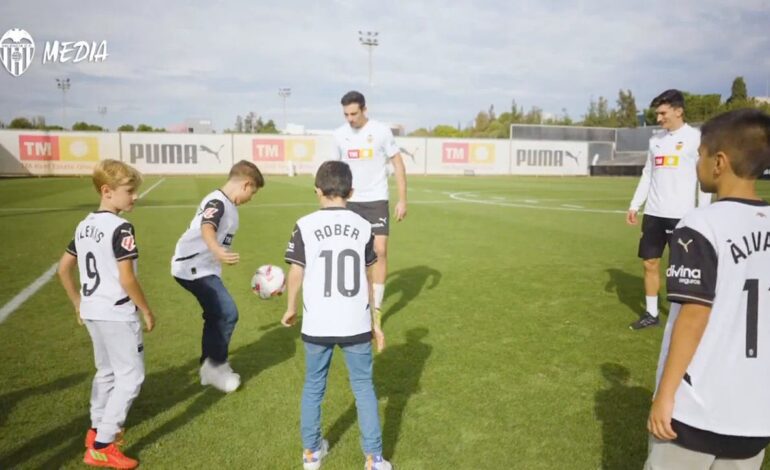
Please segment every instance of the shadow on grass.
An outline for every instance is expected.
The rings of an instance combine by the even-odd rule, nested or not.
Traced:
[[[127,455],[141,459],[141,451],[165,436],[174,432],[204,413],[227,395],[210,387],[201,387],[198,376],[199,360],[195,358],[180,366],[170,368],[147,375],[140,394],[129,413],[126,424],[129,429],[125,451]],[[41,452],[49,452],[53,447],[58,450],[37,468],[58,468],[78,457],[84,452],[84,438],[91,421],[87,412],[70,421],[26,442],[7,456],[2,457],[0,468],[16,468]],[[294,356],[296,352],[296,332],[276,325],[254,342],[231,351],[230,361],[234,368],[241,376],[242,388],[249,387],[248,382],[262,372]],[[132,443],[130,428],[151,419],[172,408],[177,404],[192,399],[186,409],[153,429],[138,441]],[[83,396],[84,406],[89,398]],[[2,402],[5,409],[5,395]]]
[[[619,301],[628,307],[632,312],[640,317],[645,313],[644,281],[641,276],[630,274],[618,269],[611,268],[606,270],[610,277],[605,286],[605,292],[616,292]]]
[[[16,449],[9,454],[0,457],[0,468],[15,468],[40,452],[53,446],[68,445],[79,436],[81,445],[88,423],[87,415],[82,415],[67,423],[57,427],[27,442],[21,447]],[[17,403],[38,395],[44,395],[69,388],[78,384],[87,379],[88,373],[77,373],[60,378],[49,383],[14,391],[0,396],[0,426],[3,425]],[[44,466],[40,468],[50,468],[50,466]]]
[[[388,274],[387,285],[385,292],[385,296],[383,303],[387,300],[399,295],[398,300],[389,308],[383,314],[382,320],[383,325],[388,318],[402,310],[411,301],[417,297],[427,284],[427,289],[434,289],[439,283],[442,276],[441,272],[427,266],[416,266],[403,269]]]
[[[378,399],[387,399],[382,426],[383,454],[389,459],[395,455],[396,446],[399,439],[402,423],[409,398],[420,391],[419,382],[426,363],[432,351],[432,346],[422,341],[428,334],[428,329],[420,327],[411,329],[406,333],[407,343],[388,346],[382,353],[375,356],[374,365],[374,381]],[[354,402],[335,422],[325,435],[331,446],[338,442],[347,430],[354,425],[357,419],[357,410]]]
[[[652,399],[652,392],[644,387],[629,385],[630,374],[627,368],[619,364],[611,363],[603,363],[600,370],[608,386],[595,394],[595,412],[597,420],[601,422],[603,443],[602,462],[601,469],[638,469],[643,467],[647,455],[648,437],[646,423]]]

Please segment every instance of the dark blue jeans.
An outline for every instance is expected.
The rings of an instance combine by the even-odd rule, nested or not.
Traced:
[[[207,357],[217,364],[227,362],[229,343],[238,319],[238,311],[234,301],[219,276],[211,275],[195,280],[186,280],[174,277],[180,285],[193,294],[203,309],[202,317],[204,321],[202,337],[202,347],[201,364]]]

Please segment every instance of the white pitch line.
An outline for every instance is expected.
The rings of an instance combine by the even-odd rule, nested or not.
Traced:
[[[160,184],[165,181],[166,177],[162,178],[145,191],[138,196],[138,199],[141,199],[147,194]]]
[[[584,209],[584,206],[569,204],[562,204],[562,207],[569,208],[580,209]]]
[[[479,204],[530,209],[576,212],[625,214],[627,211],[598,209],[591,209],[567,207],[552,207],[513,203],[488,200],[470,199],[473,195],[472,193],[460,192],[452,193],[449,197],[457,201]]]
[[[45,272],[33,282],[3,306],[0,310],[0,323],[4,322],[7,318],[12,313],[30,298],[50,280],[56,273],[58,266],[58,262],[56,262]],[[138,199],[142,198],[166,179],[163,178],[139,195]]]
[[[14,311],[39,290],[44,285],[51,279],[56,272],[58,264],[58,262],[53,264],[50,268],[31,284],[23,290],[1,308],[0,309],[0,324]]]

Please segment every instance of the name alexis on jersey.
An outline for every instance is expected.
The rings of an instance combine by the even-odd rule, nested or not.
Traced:
[[[345,236],[357,240],[360,234],[359,230],[350,226],[350,225],[335,224],[333,225],[326,225],[321,228],[314,231],[314,234],[317,240],[320,241],[328,237],[335,236]]]
[[[698,268],[691,268],[683,266],[678,266],[671,264],[666,271],[667,278],[678,278],[678,282],[681,284],[690,285],[701,285],[702,270]]]
[[[94,239],[97,243],[100,242],[104,235],[104,233],[94,226],[87,225],[77,234],[77,238],[80,239],[90,238]]]
[[[749,235],[744,235],[737,243],[728,239],[727,242],[730,243],[730,248],[732,257],[735,264],[737,264],[742,260],[746,260],[751,255],[759,252],[763,252],[770,249],[770,231],[766,232],[757,231],[752,233]]]

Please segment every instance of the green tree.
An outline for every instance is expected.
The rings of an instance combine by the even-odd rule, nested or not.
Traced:
[[[102,131],[104,130],[101,126],[93,124],[89,124],[85,122],[81,121],[82,122],[76,122],[72,127],[72,131]]]
[[[36,128],[30,120],[24,117],[15,117],[10,123],[8,127],[10,129],[34,129]]]
[[[458,129],[450,125],[438,125],[432,129],[432,135],[436,137],[460,137],[461,133]]]
[[[637,118],[637,109],[634,96],[630,90],[624,92],[621,88],[617,101],[618,108],[617,113],[617,125],[620,127],[637,127],[638,123]]]
[[[408,136],[413,137],[427,137],[431,136],[431,133],[425,128],[419,128],[409,133]]]
[[[748,100],[747,86],[743,77],[739,76],[734,79],[732,84],[731,91],[731,96],[728,98],[727,103],[730,104],[737,102],[747,102]]]
[[[136,128],[136,132],[153,132],[154,130],[151,126],[146,124],[140,123]]]
[[[125,124],[118,127],[118,132],[135,132],[135,128],[133,125],[129,124]]]
[[[257,132],[261,134],[278,134],[281,133],[277,130],[275,122],[271,119],[265,123],[261,126]],[[261,122],[261,117],[260,120]]]

